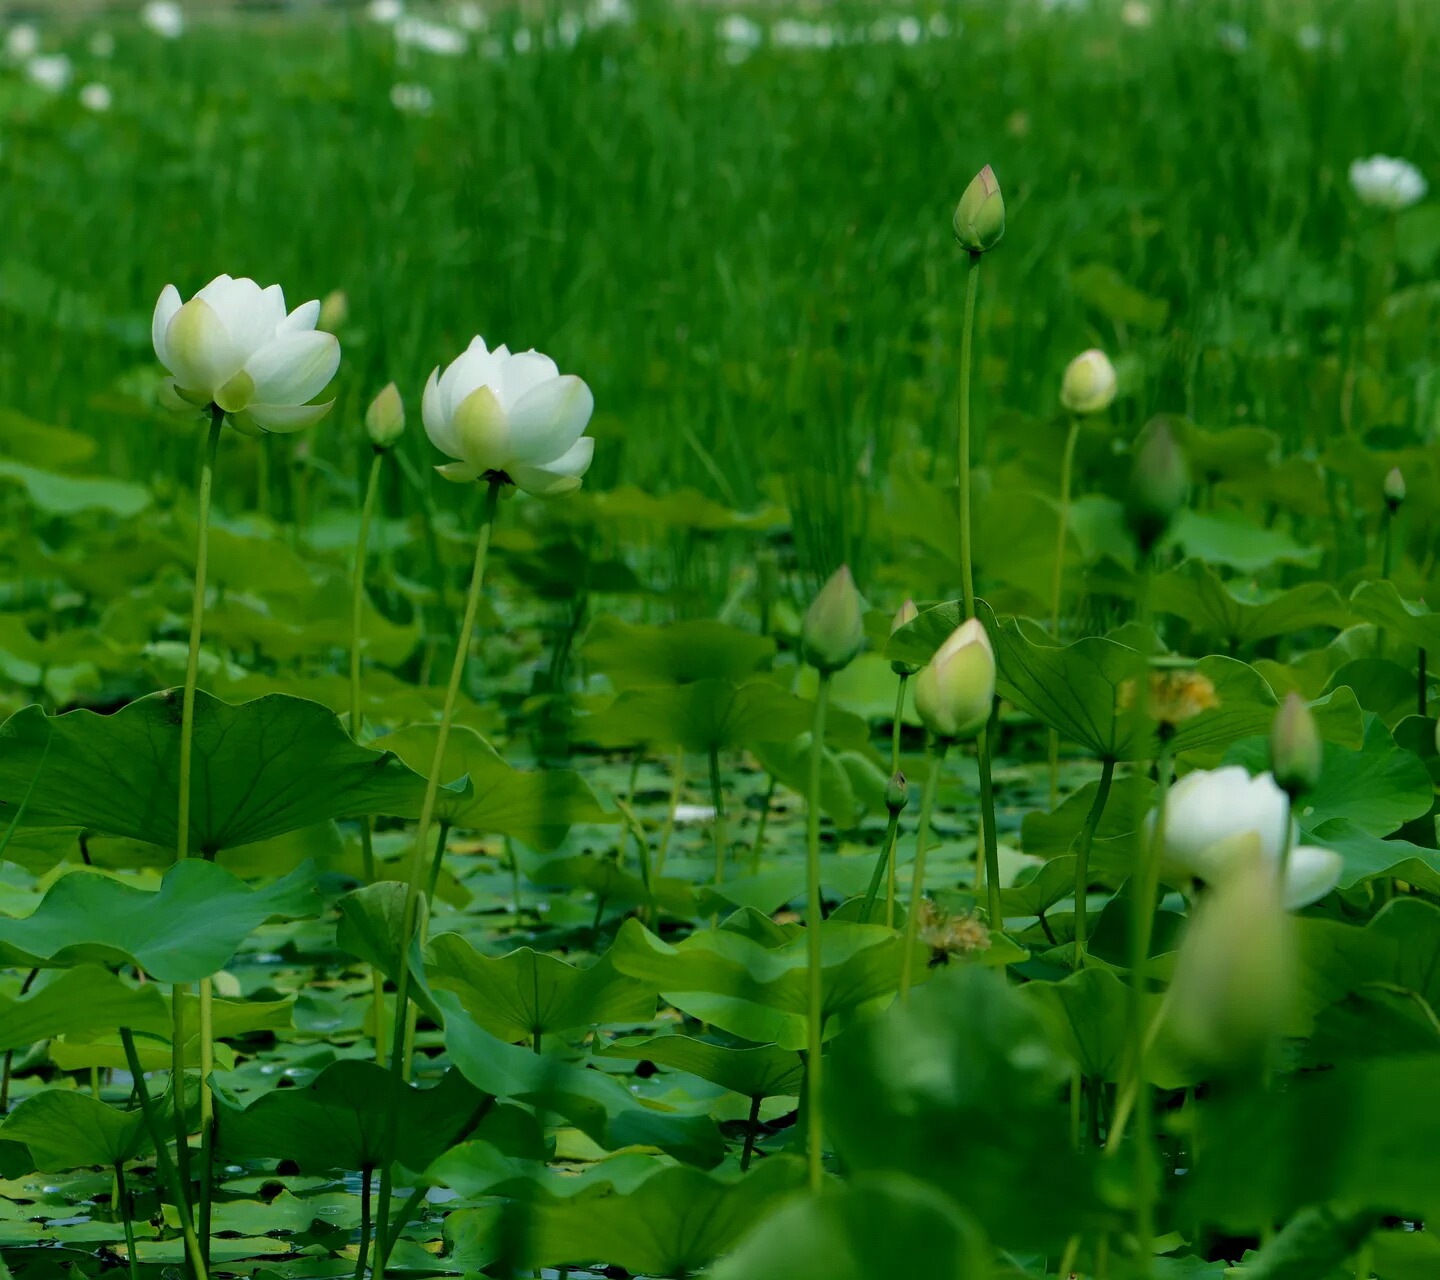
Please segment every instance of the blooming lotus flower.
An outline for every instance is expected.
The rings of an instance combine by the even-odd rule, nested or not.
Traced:
[[[491,351],[478,335],[466,350],[442,372],[434,369],[423,394],[422,417],[426,433],[437,448],[455,461],[436,467],[445,478],[461,482],[485,478],[516,486],[537,496],[557,496],[577,490],[593,458],[593,439],[582,436],[593,412],[593,395],[584,381],[575,375],[561,375],[553,359],[533,350],[512,354],[504,344]]]
[[[1349,176],[1352,187],[1361,201],[1366,205],[1394,212],[1403,210],[1415,204],[1424,197],[1428,189],[1427,181],[1415,166],[1406,160],[1382,155],[1377,155],[1364,159],[1357,159],[1350,165]]]
[[[279,284],[263,289],[252,279],[220,275],[184,304],[174,285],[167,285],[155,307],[151,336],[158,359],[173,376],[166,389],[171,407],[220,408],[243,433],[293,432],[316,423],[334,403],[308,403],[328,385],[339,366],[340,346],[334,335],[316,330],[321,304],[315,299],[288,313]]]
[[[25,72],[32,82],[51,92],[60,92],[66,88],[73,76],[73,67],[70,58],[64,54],[36,55],[26,63]]]
[[[1286,795],[1268,772],[1252,778],[1242,766],[1228,766],[1215,770],[1195,770],[1171,787],[1166,804],[1162,857],[1169,872],[1213,883],[1221,883],[1240,861],[1257,855],[1277,866],[1288,827],[1292,841],[1297,833]],[[1318,901],[1337,885],[1344,864],[1339,853],[1302,844],[1289,851],[1283,903],[1291,911]],[[1156,820],[1154,811],[1146,819],[1146,831],[1152,831]]]

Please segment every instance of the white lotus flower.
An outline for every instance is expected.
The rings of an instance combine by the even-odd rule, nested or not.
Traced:
[[[1414,165],[1403,159],[1381,155],[1376,155],[1365,159],[1357,159],[1350,165],[1349,176],[1352,187],[1362,202],[1370,206],[1392,211],[1400,211],[1413,205],[1423,198],[1429,189],[1424,177]]]
[[[70,59],[63,54],[37,55],[28,61],[25,68],[27,76],[32,82],[51,92],[61,92],[68,86],[73,74],[73,67]]]
[[[1296,833],[1287,797],[1268,772],[1252,778],[1242,766],[1228,766],[1215,770],[1195,770],[1173,784],[1167,799],[1162,857],[1169,871],[1215,884],[1224,878],[1237,857],[1249,856],[1258,845],[1243,836],[1257,835],[1260,856],[1277,865],[1288,825],[1292,841]],[[1337,885],[1344,864],[1339,853],[1301,844],[1290,849],[1284,893],[1285,907],[1293,910],[1320,900]],[[1146,832],[1153,831],[1155,815],[1152,810],[1145,823]]]
[[[540,496],[556,496],[577,490],[593,458],[593,439],[582,436],[594,409],[592,391],[579,376],[560,374],[554,360],[533,350],[512,354],[504,344],[491,353],[480,336],[442,373],[437,366],[423,391],[422,416],[427,434],[436,447],[455,461],[436,468],[445,477],[459,482],[494,478]]]
[[[182,35],[185,27],[185,15],[182,6],[174,0],[150,0],[142,9],[140,15],[142,23],[154,33],[167,39],[175,39]]]
[[[166,285],[155,307],[151,336],[157,357],[173,377],[167,388],[172,405],[184,404],[203,409],[216,405],[242,433],[293,432],[316,423],[334,403],[309,404],[332,380],[341,358],[338,340],[331,334],[315,330],[321,306],[315,299],[288,313],[280,285],[262,288],[253,280],[220,275],[184,304],[174,285]]]
[[[393,85],[390,92],[391,103],[398,110],[406,114],[427,115],[433,110],[435,101],[433,92],[425,85],[411,82],[403,82]]]
[[[40,39],[38,31],[32,24],[22,23],[13,27],[6,33],[5,50],[7,57],[15,61],[24,61],[35,56],[40,50]]]
[[[79,92],[79,100],[84,107],[92,112],[101,113],[109,111],[113,103],[113,96],[109,87],[101,83],[95,82],[84,85]]]

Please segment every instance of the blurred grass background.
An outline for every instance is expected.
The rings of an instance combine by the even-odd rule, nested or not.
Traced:
[[[283,283],[292,301],[343,289],[349,302],[339,410],[305,442],[335,500],[350,503],[365,455],[355,425],[367,399],[393,377],[416,417],[423,378],[477,332],[519,348],[535,345],[593,384],[598,406],[593,487],[694,488],[727,507],[788,503],[801,565],[816,575],[845,556],[864,565],[871,494],[900,457],[942,478],[952,466],[962,259],[948,225],[955,198],[982,163],[995,165],[1010,218],[1003,247],[984,261],[976,417],[982,456],[1053,416],[1060,372],[1081,347],[1102,344],[1121,362],[1123,428],[1165,409],[1211,424],[1261,423],[1296,447],[1337,425],[1356,316],[1376,277],[1405,304],[1363,373],[1378,381],[1384,412],[1426,436],[1434,413],[1433,268],[1440,251],[1440,223],[1428,205],[1391,219],[1358,210],[1345,176],[1354,157],[1388,151],[1435,173],[1438,9],[1422,2],[1052,4],[981,1],[912,10],[846,6],[742,11],[640,2],[590,11],[493,9],[456,58],[405,46],[361,8],[287,13],[191,9],[183,37],[162,40],[129,12],[73,16],[45,5],[39,25],[44,47],[73,59],[72,89],[50,94],[10,64],[0,79],[0,405],[33,420],[78,428],[101,439],[104,466],[145,480],[190,456],[183,436],[153,427],[148,310],[167,281],[188,294],[220,270]],[[97,80],[114,92],[108,113],[84,110],[73,88]],[[422,85],[434,98],[428,113],[396,109],[395,85]],[[417,468],[434,459],[418,431],[405,444]],[[411,4],[411,15],[448,22],[448,10]],[[97,30],[114,36],[113,55],[91,51]]]

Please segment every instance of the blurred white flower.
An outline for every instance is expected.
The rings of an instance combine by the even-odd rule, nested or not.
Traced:
[[[1047,13],[1065,12],[1076,13],[1081,12],[1088,8],[1089,0],[1040,0],[1040,6],[1043,12]]]
[[[635,19],[634,11],[629,0],[591,0],[586,13],[586,20],[591,27],[599,27],[607,25],[632,25]]]
[[[372,21],[384,24],[392,24],[397,22],[404,16],[404,8],[402,0],[370,0],[367,10],[367,16]]]
[[[809,48],[828,49],[837,42],[834,27],[823,23],[811,23],[793,19],[784,19],[774,25],[771,32],[773,44],[783,48]]]
[[[467,37],[462,30],[419,18],[404,18],[395,24],[395,36],[397,43],[403,47],[414,48],[436,55],[450,57],[462,55],[468,47]]]
[[[512,38],[512,47],[518,53],[524,54],[530,51],[533,41],[532,35],[529,29],[522,27],[515,31]]]
[[[220,275],[184,304],[174,285],[167,285],[157,302],[152,323],[152,340],[157,357],[173,377],[166,385],[166,399],[172,408],[218,406],[238,429],[248,434],[297,431],[318,421],[334,403],[309,404],[331,382],[340,362],[340,345],[333,335],[316,329],[321,303],[314,299],[288,313],[280,285],[262,289],[254,280]]]
[[[738,64],[746,59],[763,42],[763,29],[747,16],[740,14],[729,14],[718,25],[718,36],[726,47],[725,55],[728,61]]]
[[[1167,799],[1162,857],[1169,871],[1214,884],[1224,879],[1237,859],[1256,849],[1265,860],[1278,865],[1283,840],[1296,834],[1287,797],[1268,772],[1252,778],[1242,766],[1227,766],[1214,770],[1195,770],[1174,784]],[[1284,894],[1286,908],[1295,909],[1319,900],[1337,885],[1344,864],[1339,854],[1318,847],[1299,845],[1290,850]],[[1146,831],[1154,830],[1154,811],[1146,819]]]
[[[402,82],[394,85],[390,92],[391,103],[398,110],[406,114],[427,115],[434,109],[434,94],[427,86],[418,83]]]
[[[476,32],[485,31],[488,27],[488,16],[482,5],[471,0],[457,4],[453,10],[453,17],[456,24],[467,31]]]
[[[1304,24],[1296,31],[1296,43],[1303,50],[1314,53],[1324,46],[1325,38],[1322,30],[1317,24]]]
[[[102,113],[110,110],[113,103],[113,95],[108,86],[97,82],[91,82],[82,87],[79,93],[79,100],[84,107],[93,112]]]
[[[540,496],[558,496],[578,489],[593,457],[593,439],[582,436],[594,409],[593,395],[580,377],[560,374],[554,360],[533,350],[512,354],[504,344],[492,352],[478,335],[466,350],[442,372],[438,367],[432,373],[423,394],[422,415],[426,433],[438,449],[454,460],[437,468],[441,475],[458,482],[495,478]]]
[[[691,825],[699,823],[707,823],[713,821],[717,815],[717,809],[712,805],[683,803],[675,805],[674,816],[675,825]]]
[[[578,42],[584,30],[584,23],[578,14],[568,11],[561,14],[556,23],[553,42],[549,31],[546,36],[547,47],[552,47],[555,42],[566,48],[573,48]]]
[[[73,67],[70,59],[63,54],[39,55],[30,58],[25,67],[27,77],[34,83],[51,92],[59,92],[64,90],[70,82],[73,74]]]
[[[110,59],[115,53],[115,38],[109,31],[102,30],[94,32],[87,44],[88,52],[94,57],[102,59]]]
[[[897,25],[897,35],[900,42],[905,45],[912,46],[919,43],[923,34],[923,29],[919,20],[912,16],[905,16],[900,19]]]
[[[175,39],[182,35],[185,27],[185,15],[182,6],[174,0],[149,0],[142,8],[140,15],[142,23],[154,33],[167,39]]]
[[[1249,37],[1245,28],[1235,23],[1222,23],[1217,30],[1217,38],[1222,48],[1233,54],[1238,54],[1247,50],[1249,46]]]
[[[490,36],[483,40],[480,46],[480,52],[483,57],[492,60],[498,60],[504,57],[506,50],[505,42],[496,36]]]
[[[953,32],[953,27],[948,17],[941,13],[934,13],[929,19],[927,25],[929,33],[933,38],[942,39],[949,38]]]
[[[1127,0],[1121,11],[1122,22],[1132,27],[1140,28],[1149,27],[1153,19],[1149,5],[1140,0]]]
[[[16,61],[24,61],[35,56],[40,48],[39,32],[32,24],[17,24],[6,33],[5,50],[7,57]]]
[[[1370,206],[1391,211],[1399,211],[1414,205],[1426,195],[1428,187],[1427,181],[1414,165],[1403,159],[1381,155],[1377,155],[1364,159],[1356,159],[1350,167],[1349,174],[1351,185],[1362,202]]]

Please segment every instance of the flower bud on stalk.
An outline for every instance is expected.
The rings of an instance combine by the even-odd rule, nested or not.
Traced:
[[[1321,738],[1312,712],[1301,695],[1292,690],[1287,695],[1273,722],[1270,739],[1272,772],[1276,783],[1293,798],[1317,785],[1321,773],[1323,753]]]
[[[318,327],[329,332],[333,332],[345,324],[349,316],[348,295],[342,290],[332,290],[321,300]]]
[[[983,253],[995,247],[1003,237],[1005,226],[1005,206],[999,184],[991,167],[987,164],[967,187],[956,208],[953,219],[954,234],[961,245],[972,254]]]
[[[908,804],[908,783],[903,772],[896,772],[888,782],[885,791],[885,803],[888,813],[893,816],[902,813]]]
[[[391,382],[373,400],[365,415],[365,428],[370,439],[376,450],[386,450],[395,444],[404,432],[405,416],[403,403],[395,383]]]
[[[1137,450],[1126,500],[1127,521],[1139,544],[1142,553],[1148,553],[1168,528],[1185,503],[1190,483],[1188,463],[1168,422],[1158,417],[1147,426]]]
[[[1383,486],[1384,497],[1391,514],[1395,514],[1406,499],[1406,487],[1403,475],[1398,467],[1391,469],[1386,475]]]
[[[915,708],[926,728],[938,737],[947,740],[964,740],[974,738],[988,722],[995,693],[996,667],[992,646],[981,622],[972,618],[963,623],[942,645],[930,663],[917,676],[915,690]]]
[[[1117,375],[1112,363],[1104,352],[1098,349],[1090,349],[1075,357],[1067,367],[1063,378],[1060,396],[1062,406],[1071,413],[1087,415],[1103,412],[1114,401],[1117,390]]]
[[[847,566],[841,566],[824,585],[809,607],[803,621],[801,637],[801,654],[806,663],[827,674],[843,669],[864,649],[865,639],[862,600]]]
[[[907,599],[892,619],[891,636],[918,617],[918,610],[912,599]],[[901,660],[892,660],[890,665],[893,672],[899,676],[909,676],[914,674],[920,669],[919,665]]]

